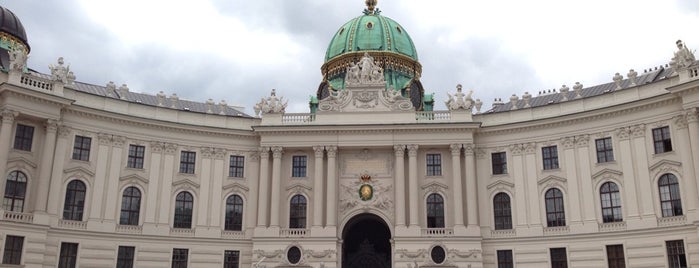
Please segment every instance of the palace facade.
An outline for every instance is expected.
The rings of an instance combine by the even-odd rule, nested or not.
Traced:
[[[433,96],[424,92],[417,52],[406,30],[367,1],[365,13],[341,26],[332,38],[321,68],[323,78],[314,97],[309,101],[310,113],[285,113],[286,101],[274,91],[255,106],[255,115],[245,114],[241,108],[211,101],[202,103],[178,99],[176,95],[136,93],[110,82],[104,86],[81,83],[60,58],[47,75],[27,68],[26,61],[30,48],[23,26],[14,13],[2,7],[0,24],[0,116],[0,170],[4,175],[0,190],[4,194],[0,215],[0,267],[468,267],[699,267],[699,184],[699,64],[680,40],[675,51],[658,51],[668,55],[669,64],[641,73],[616,74],[609,83],[591,86],[577,84],[534,96],[526,93],[486,107],[459,86],[445,102],[448,110],[435,111]]]

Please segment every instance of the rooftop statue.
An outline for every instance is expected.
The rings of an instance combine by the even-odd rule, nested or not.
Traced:
[[[670,62],[670,66],[675,70],[688,67],[692,65],[696,61],[694,53],[687,48],[681,40],[678,40],[676,43],[678,51],[674,52],[674,55]]]
[[[447,92],[448,100],[444,102],[448,110],[456,110],[460,109],[471,110],[473,101],[471,97],[473,92],[471,89],[466,95],[462,91],[462,85],[458,84],[457,87],[457,92],[453,96]]]
[[[9,69],[10,70],[18,71],[22,71],[25,69],[27,61],[27,56],[23,49],[19,47],[14,47],[14,48],[9,51],[8,50],[10,64]]]
[[[350,63],[347,69],[345,79],[345,84],[349,86],[376,85],[385,83],[384,74],[382,68],[375,64],[374,58],[367,53],[365,53],[358,63]]]
[[[286,108],[288,104],[288,100],[286,101],[283,100],[283,97],[277,97],[276,94],[275,89],[272,89],[270,97],[262,98],[261,101],[254,106],[255,115],[258,116],[269,113],[284,113]]]
[[[70,73],[69,67],[71,66],[63,66],[64,62],[63,57],[59,57],[57,61],[58,65],[49,65],[49,68],[51,72],[51,80],[63,82],[65,84],[69,84],[69,71]]]

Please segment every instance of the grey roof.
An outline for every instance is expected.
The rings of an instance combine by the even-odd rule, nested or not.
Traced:
[[[125,99],[122,99],[118,91],[107,89],[106,86],[101,86],[75,81],[74,89],[89,94],[136,103],[144,105],[154,106],[158,106],[158,96],[141,93],[132,92],[130,91],[126,93]],[[201,113],[207,113],[208,109],[208,105],[205,103],[179,99],[175,105],[176,109],[192,112]],[[249,118],[253,118],[250,116],[241,111],[226,105],[224,113],[227,116]],[[161,108],[172,108],[172,100],[168,97],[164,98]],[[220,114],[221,110],[221,106],[216,103],[211,108],[213,114]],[[50,75],[32,71],[32,75],[38,76],[43,78],[50,79]]]
[[[621,85],[621,89],[617,90],[614,82],[582,88],[581,93],[582,98],[586,98],[596,96],[615,91],[624,90],[631,86],[631,81],[628,79],[623,79]],[[660,67],[660,68],[638,75],[636,82],[637,85],[643,85],[666,79],[673,73],[672,68],[666,68]],[[530,107],[537,107],[560,102],[564,93],[557,92],[559,93],[544,94],[537,96],[532,96],[529,102]],[[512,107],[512,103],[508,98],[508,102],[499,105],[495,105],[483,113],[494,113],[510,111]],[[571,100],[575,99],[575,93],[571,87],[566,99]],[[523,108],[525,104],[521,97],[517,103],[517,108]]]

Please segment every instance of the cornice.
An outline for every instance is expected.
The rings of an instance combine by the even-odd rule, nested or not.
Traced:
[[[176,132],[188,134],[203,135],[211,136],[211,135],[227,137],[234,137],[240,139],[256,140],[258,138],[253,131],[233,129],[219,128],[208,126],[200,126],[181,123],[170,122],[154,119],[136,117],[97,110],[92,108],[72,106],[64,110],[64,113],[111,122],[117,125],[127,125],[141,127],[146,127],[167,132]]]
[[[480,127],[480,123],[476,122],[463,122],[461,123],[439,123],[417,124],[378,124],[356,125],[295,125],[253,126],[254,132],[261,136],[263,135],[288,134],[330,134],[335,135],[340,133],[347,134],[393,133],[466,133],[473,132]]]
[[[548,129],[558,127],[562,127],[595,121],[646,110],[658,107],[663,107],[668,105],[681,103],[681,99],[673,95],[666,94],[647,99],[605,107],[600,109],[593,110],[561,115],[556,117],[517,122],[494,126],[485,126],[478,129],[474,133],[475,136],[485,135],[517,133],[541,129]]]

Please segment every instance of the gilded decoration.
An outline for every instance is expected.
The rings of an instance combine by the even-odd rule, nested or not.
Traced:
[[[371,176],[367,174],[363,174],[360,178],[363,183],[359,188],[358,190],[359,196],[362,201],[366,201],[372,199],[373,197],[373,188],[369,183],[371,180]]]

